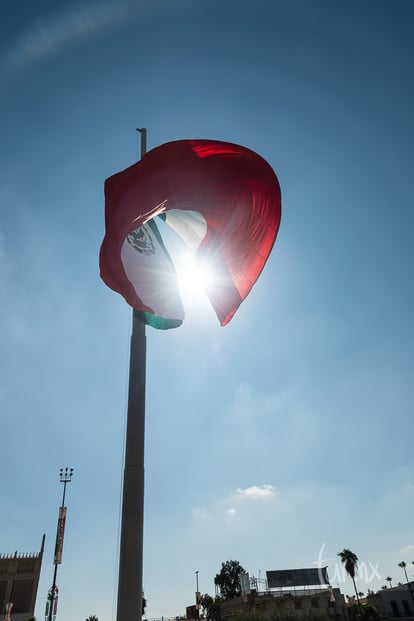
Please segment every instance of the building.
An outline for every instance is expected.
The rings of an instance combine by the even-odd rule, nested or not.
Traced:
[[[12,615],[13,621],[26,621],[29,617],[34,615],[35,605],[45,542],[45,535],[42,536],[41,548],[39,552],[35,554],[18,554],[17,551],[12,554],[0,554],[0,614],[4,617],[7,605],[13,602]]]
[[[325,568],[302,569],[267,571],[267,580],[263,581],[251,578],[246,574],[240,577],[242,595],[237,598],[222,602],[220,608],[222,621],[228,620],[240,613],[255,613],[264,618],[274,619],[281,618],[315,620],[330,619],[334,621],[348,621],[348,614],[345,598],[338,588],[331,588]]]
[[[257,613],[262,617],[270,619],[288,617],[292,619],[329,619],[333,621],[348,621],[348,616],[346,604],[344,597],[337,588],[331,590],[327,588],[323,589],[304,589],[287,592],[274,591],[258,592],[253,589],[249,594],[220,603],[222,621],[233,618],[237,613]]]
[[[394,620],[395,619],[403,619],[406,621],[414,620],[414,581],[405,584],[384,589],[372,594],[367,595],[367,603],[376,607],[382,619]]]

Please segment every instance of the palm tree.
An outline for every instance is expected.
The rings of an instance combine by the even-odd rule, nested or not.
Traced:
[[[88,621],[99,621],[97,616],[95,615],[91,615],[85,620]]]
[[[406,579],[407,584],[408,582],[408,578],[406,570],[406,562],[402,561],[403,562],[398,563],[398,566],[402,568],[404,571]]]
[[[341,552],[337,554],[341,559],[347,573],[351,578],[353,583],[356,596],[360,612],[362,616],[362,611],[358,593],[355,582],[355,575],[358,563],[358,558],[356,554],[349,549],[345,549]]]
[[[388,582],[389,582],[390,587],[392,588],[392,577],[389,576],[384,579]]]

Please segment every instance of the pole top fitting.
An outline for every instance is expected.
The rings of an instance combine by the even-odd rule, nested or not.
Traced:
[[[60,482],[66,483],[70,482],[74,472],[73,468],[70,468],[66,467],[65,469],[61,468],[60,471]]]

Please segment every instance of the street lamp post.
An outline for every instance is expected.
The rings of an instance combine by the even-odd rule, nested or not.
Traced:
[[[199,571],[198,569],[195,573],[196,577],[196,608],[198,615],[197,619],[198,617],[199,619],[200,602],[201,598],[200,597],[199,587],[198,578]]]
[[[52,621],[53,610],[54,608],[56,586],[57,568],[58,564],[61,564],[63,547],[63,543],[66,515],[65,499],[66,491],[66,485],[70,482],[73,475],[73,468],[60,468],[60,482],[64,483],[62,501],[59,511],[57,530],[54,559],[54,573],[51,591],[50,604],[48,617],[48,621]]]

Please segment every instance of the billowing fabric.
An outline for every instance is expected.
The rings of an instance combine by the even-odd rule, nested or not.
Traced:
[[[101,247],[100,260],[101,277],[108,286],[122,295],[131,306],[141,312],[143,320],[157,328],[177,327],[182,322],[184,315],[174,267],[153,218],[160,216],[183,240],[199,261],[207,266],[211,276],[207,293],[222,327],[228,323],[252,288],[262,270],[274,244],[280,223],[281,211],[281,196],[278,180],[270,165],[260,156],[247,148],[226,142],[205,140],[181,140],[164,144],[148,152],[139,162],[105,180],[105,236]]]

